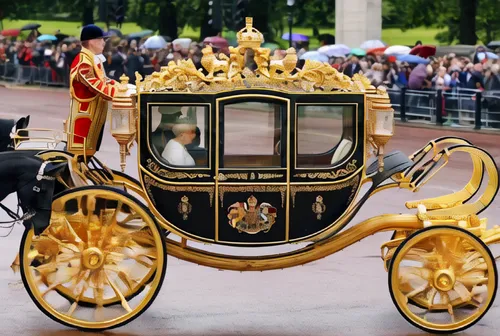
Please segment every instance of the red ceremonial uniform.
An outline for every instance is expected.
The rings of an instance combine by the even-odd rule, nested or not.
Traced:
[[[68,143],[67,147],[68,151],[77,154],[94,155],[99,148],[108,108],[108,101],[112,100],[116,92],[115,82],[106,78],[101,63],[95,62],[95,55],[88,49],[82,48],[81,52],[77,55],[72,64],[70,72],[70,88],[71,102],[70,113],[66,125],[68,134]]]

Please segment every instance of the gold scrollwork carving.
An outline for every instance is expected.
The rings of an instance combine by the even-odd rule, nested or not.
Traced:
[[[219,186],[219,195],[221,206],[223,208],[224,198],[224,194],[230,192],[251,192],[255,193],[264,192],[280,192],[281,196],[281,200],[282,202],[281,206],[284,207],[285,196],[287,190],[287,186]]]
[[[261,173],[257,173],[257,176],[253,171],[250,175],[247,173],[233,173],[229,174],[219,173],[218,178],[219,181],[225,181],[229,179],[246,180],[253,180],[257,179],[261,180],[276,179],[281,178],[285,175],[281,174]]]
[[[340,183],[324,185],[293,185],[290,187],[293,207],[295,207],[295,199],[298,192],[326,192],[330,191],[341,190],[345,188],[352,187],[352,191],[348,201],[350,202],[354,196],[356,192],[358,184],[360,179],[358,175],[352,179],[348,181]]]
[[[210,177],[210,175],[208,174],[196,173],[176,172],[172,172],[165,169],[161,168],[154,162],[150,159],[147,159],[147,168],[153,172],[154,173],[164,178],[171,179],[190,179],[203,178]]]
[[[258,173],[258,179],[266,180],[267,179],[275,179],[282,178],[283,176],[283,174],[265,174]]]
[[[354,92],[368,92],[371,88],[370,82],[364,75],[357,75],[352,78],[338,71],[327,62],[321,62],[307,59],[301,69],[295,69],[299,58],[296,49],[292,48],[287,49],[284,54],[271,56],[271,49],[260,47],[264,41],[263,35],[253,27],[253,18],[246,18],[246,27],[237,33],[238,47],[228,47],[229,54],[218,53],[209,45],[205,46],[202,51],[201,65],[203,69],[199,69],[191,59],[174,61],[170,61],[166,66],[161,67],[160,71],[150,74],[142,81],[142,76],[136,75],[138,79],[136,83],[138,92],[216,92],[227,91],[250,86],[283,90],[294,92],[312,92],[316,91],[329,92],[333,91]],[[247,50],[252,50],[257,68],[253,70],[246,67],[245,56]]]
[[[157,181],[146,175],[144,176],[144,180],[148,194],[153,200],[152,194],[150,188],[152,186],[159,188],[166,191],[175,192],[204,192],[209,194],[210,202],[210,206],[214,205],[213,204],[213,199],[215,190],[215,186],[191,186],[171,185],[163,184]]]
[[[329,172],[325,172],[305,173],[295,174],[294,177],[306,178],[315,179],[336,179],[340,177],[345,176],[356,171],[358,168],[356,164],[358,160],[352,160],[351,162],[347,164],[346,168],[340,169],[336,171]]]
[[[227,174],[219,173],[218,178],[219,181],[225,181],[229,179],[248,180],[248,173],[237,173]]]

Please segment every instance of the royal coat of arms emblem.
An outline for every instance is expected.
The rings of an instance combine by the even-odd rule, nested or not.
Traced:
[[[258,201],[253,195],[248,198],[247,203],[243,202],[238,202],[232,205],[228,209],[228,213],[229,223],[233,228],[237,229],[239,233],[244,232],[251,234],[256,234],[262,231],[266,234],[271,228],[276,221],[277,211],[275,207],[268,203],[262,203],[258,206]]]
[[[179,213],[183,215],[183,220],[187,220],[188,219],[188,215],[190,214],[192,210],[192,206],[189,202],[189,198],[187,196],[183,196],[181,199],[181,201],[178,205],[178,209]]]

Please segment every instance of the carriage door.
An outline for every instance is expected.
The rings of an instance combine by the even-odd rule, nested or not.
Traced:
[[[288,208],[289,198],[287,189],[289,154],[288,144],[289,134],[289,100],[284,98],[264,95],[246,95],[236,96],[234,94],[230,97],[217,99],[217,139],[218,147],[215,177],[217,193],[216,228],[216,240],[221,243],[236,245],[266,245],[288,241]]]

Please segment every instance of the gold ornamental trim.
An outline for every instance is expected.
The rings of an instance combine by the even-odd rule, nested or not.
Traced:
[[[283,178],[284,175],[283,174],[279,174],[265,173],[263,174],[259,173],[258,175],[258,179],[266,180],[267,179],[274,179]]]
[[[210,201],[210,207],[212,207],[215,188],[214,186],[189,186],[171,185],[163,184],[157,181],[146,175],[142,178],[144,178],[144,182],[146,187],[146,190],[154,204],[155,202],[151,191],[151,187],[155,187],[166,191],[175,192],[197,192],[208,193]]]
[[[254,173],[248,174],[250,173],[233,173],[229,174],[219,173],[218,178],[219,181],[225,181],[229,179],[246,180],[256,180],[254,179],[263,180],[274,179],[283,178],[283,174],[261,173],[256,174]]]
[[[271,192],[280,192],[281,196],[281,204],[282,208],[284,207],[285,195],[287,190],[287,186],[227,186],[219,186],[219,195],[221,206],[222,208],[224,205],[224,194],[230,192],[250,192],[254,193]]]
[[[161,168],[154,162],[150,159],[147,159],[147,163],[146,167],[151,171],[156,174],[157,174],[162,177],[169,179],[190,179],[203,178],[210,177],[210,175],[208,174],[197,173],[175,172],[169,171],[165,169]]]
[[[358,168],[356,164],[358,160],[352,160],[351,162],[347,164],[346,168],[340,169],[336,171],[328,172],[323,172],[305,173],[295,174],[294,177],[314,179],[337,179],[337,178],[345,176],[356,171]]]
[[[348,181],[340,183],[325,185],[324,184],[320,185],[294,185],[290,186],[291,195],[292,199],[292,206],[295,207],[295,199],[298,192],[326,192],[340,190],[350,187],[352,187],[352,191],[348,201],[350,203],[355,194],[360,180],[360,176],[357,176],[352,179]]]
[[[260,47],[264,41],[263,36],[258,30],[253,27],[253,18],[246,18],[246,27],[237,33],[238,47],[229,46],[229,55],[214,52],[213,48],[209,45],[205,46],[202,52],[201,64],[204,69],[197,69],[191,59],[171,61],[159,71],[146,76],[144,80],[140,74],[136,72],[138,92],[219,92],[252,87],[259,88],[267,88],[291,92],[330,92],[334,91],[353,92],[369,92],[370,82],[365,76],[358,75],[352,79],[348,76],[338,71],[327,62],[306,60],[301,70],[297,68],[298,58],[297,51],[293,48],[288,48],[284,54],[271,56],[271,49]],[[246,55],[248,50],[253,51],[253,60],[256,66],[255,72],[246,67]]]
[[[229,174],[219,173],[218,178],[219,181],[225,181],[229,179],[248,180],[248,173],[235,173]]]

